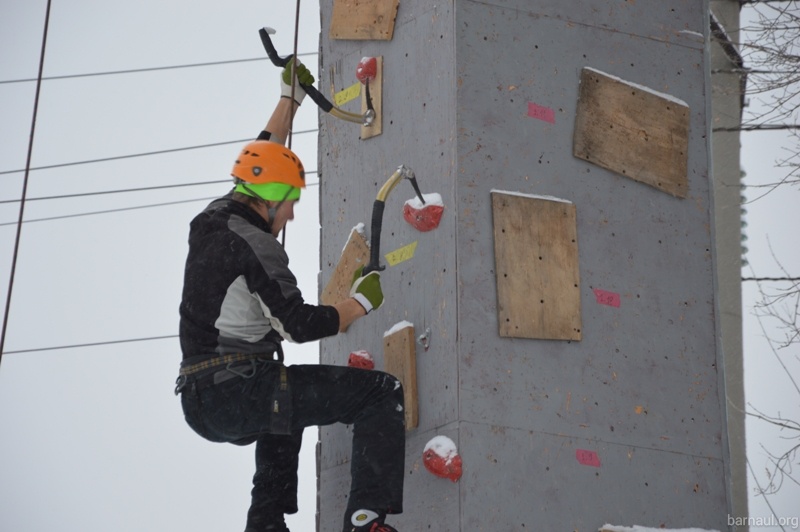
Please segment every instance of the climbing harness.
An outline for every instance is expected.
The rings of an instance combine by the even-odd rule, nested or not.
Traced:
[[[245,378],[251,378],[255,373],[257,361],[275,362],[283,365],[283,351],[280,347],[273,353],[236,353],[209,357],[205,356],[193,357],[182,362],[176,382],[175,394],[178,395],[189,383],[189,379],[195,379],[206,376],[214,375],[213,384],[221,382],[216,374],[224,372]],[[245,364],[249,362],[249,367]]]

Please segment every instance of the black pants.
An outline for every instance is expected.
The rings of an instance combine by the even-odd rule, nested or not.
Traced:
[[[313,365],[282,366],[278,362],[260,361],[236,365],[231,375],[224,371],[194,379],[190,377],[182,391],[182,403],[187,423],[199,434],[208,440],[243,445],[256,442],[256,470],[253,480],[252,501],[248,516],[248,526],[257,529],[260,522],[267,522],[272,515],[297,513],[297,471],[302,432],[305,427],[341,423],[354,425],[351,467],[351,490],[347,510],[364,508],[392,513],[402,513],[405,443],[403,390],[399,381],[388,373],[337,366]],[[281,382],[281,368],[285,368],[291,405],[281,404],[279,413],[274,413],[275,393]]]

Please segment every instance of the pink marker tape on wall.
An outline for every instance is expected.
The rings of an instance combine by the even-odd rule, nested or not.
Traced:
[[[535,104],[529,101],[528,106],[528,116],[534,118],[553,124],[555,123],[555,113],[553,109]]]
[[[576,458],[578,462],[582,465],[594,467],[599,467],[601,466],[599,457],[597,453],[593,451],[588,450],[584,450],[578,449],[576,452]]]
[[[615,307],[620,307],[620,295],[617,293],[607,291],[599,289],[594,289],[593,291],[596,297],[597,304],[600,304]]]

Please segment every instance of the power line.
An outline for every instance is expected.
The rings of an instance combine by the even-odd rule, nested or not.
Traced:
[[[796,130],[800,129],[800,125],[794,124],[762,124],[758,125],[753,125],[747,126],[747,125],[731,127],[724,127],[712,128],[712,132],[735,132],[758,131],[771,131],[792,130]]]
[[[0,175],[4,175],[23,172],[27,171],[42,170],[97,163],[141,157],[164,154],[197,149],[201,149],[226,145],[248,142],[253,138],[246,139],[206,144],[184,147],[153,151],[88,160],[79,161],[34,167],[26,169],[8,170],[0,171]],[[293,133],[296,135],[317,132],[318,128],[300,131]]]
[[[193,63],[168,66],[109,71],[43,77],[41,81],[46,81],[70,79],[89,77],[105,76],[148,72],[200,67],[216,66],[230,64],[268,60],[268,58],[258,58],[231,60],[226,60],[213,62]],[[0,81],[0,85],[6,84],[23,83],[37,81],[38,78],[26,78],[22,79],[17,79]],[[318,55],[318,52],[310,52],[297,55],[300,57],[314,55]]]
[[[754,281],[758,282],[763,281],[785,281],[796,282],[800,281],[800,277],[744,277],[740,280],[745,281]]]
[[[22,223],[28,223],[58,220],[93,215],[114,213],[149,208],[166,206],[203,201],[210,201],[219,197],[219,195],[215,196],[185,200],[179,200],[168,202],[110,209],[99,211],[86,212],[42,218],[23,220]],[[230,183],[230,180],[223,180],[219,181],[174,185],[175,187],[219,183]],[[0,227],[4,226],[13,225],[20,223],[18,220],[13,222],[8,222],[0,223]],[[318,186],[320,183],[309,183],[306,187]],[[310,171],[305,175],[316,173],[316,171]],[[163,187],[150,187],[154,189],[165,188]],[[104,192],[98,192],[97,194],[104,194]],[[147,190],[147,188],[143,188],[142,190]],[[106,192],[113,193],[117,191]]]
[[[48,0],[46,9],[40,56],[36,87],[26,162],[26,167],[23,182],[23,187],[20,204],[14,248],[12,258],[11,269],[4,315],[0,337],[0,363],[2,358],[9,318],[9,314],[21,236],[21,232],[30,166],[32,156],[36,122],[38,111],[48,31],[51,6],[51,0]]]
[[[210,185],[214,184],[231,183],[232,179],[226,179],[222,180],[218,180],[187,183],[182,183],[166,185],[162,185],[124,189],[91,192],[38,197],[32,198],[27,198],[26,202],[45,200],[68,199],[122,193],[128,193],[139,192],[196,186]],[[21,200],[1,200],[0,204],[16,203]],[[313,175],[318,172],[314,170],[312,171],[307,171],[305,175]],[[306,186],[313,186],[317,183],[311,183]]]
[[[183,183],[168,185],[163,185],[115,190],[89,192],[83,193],[68,194],[53,196],[46,196],[31,198],[27,198],[26,202],[46,200],[66,199],[123,193],[127,193],[147,191],[159,190],[192,186],[198,186],[231,182],[231,179],[219,180],[189,183]],[[21,201],[16,199],[14,200],[1,200],[0,204],[15,203]]]
[[[179,204],[201,201],[211,201],[219,196],[204,198],[199,198],[188,200],[180,200],[169,202],[111,209],[99,211],[88,212],[84,212],[73,214],[26,220],[23,220],[22,223],[28,223],[66,219],[92,215],[113,213],[154,207],[169,206]],[[16,224],[21,222],[10,222],[0,223],[0,227]]]
[[[160,336],[120,340],[101,342],[67,345],[17,350],[5,352],[7,354],[16,354],[68,349],[101,346],[128,343],[169,339],[177,338],[179,335],[166,335],[164,336]]]
[[[65,345],[55,346],[8,351],[4,354],[15,354],[39,352],[68,349],[101,346],[148,341],[154,341],[178,338],[178,335],[165,335],[163,336],[158,336],[139,338],[134,338],[121,340]],[[773,278],[743,278],[743,280],[754,280],[765,279],[770,280]],[[775,278],[782,281],[785,278]],[[790,278],[788,279],[798,280],[798,278]]]
[[[0,223],[0,226],[16,224],[18,228],[2,331],[0,338],[0,361],[2,360],[3,350],[8,322],[9,310],[22,223],[52,220],[162,206],[199,201],[210,201],[216,197],[201,198],[156,204],[83,213],[30,220],[23,220],[29,171],[58,168],[170,153],[188,150],[199,149],[246,142],[251,139],[246,139],[148,152],[36,167],[30,166],[38,103],[42,82],[47,81],[127,74],[224,65],[265,60],[267,58],[257,58],[198,63],[146,68],[98,72],[57,76],[43,76],[43,66],[51,2],[48,0],[41,54],[38,74],[36,78],[8,80],[0,80],[0,85],[30,82],[36,82],[37,84],[27,161],[25,169],[0,171],[0,175],[25,172],[22,199],[16,200],[0,201],[0,203],[20,202],[19,218],[16,222]],[[32,198],[34,200],[56,199],[161,189],[226,182],[226,180],[200,183],[168,185],[121,190]],[[116,341],[26,350],[11,351],[8,353],[17,353],[102,345],[169,338],[175,338],[175,336],[168,336]],[[319,54],[316,52],[295,54],[299,57]],[[313,129],[293,133],[298,134],[317,132]]]

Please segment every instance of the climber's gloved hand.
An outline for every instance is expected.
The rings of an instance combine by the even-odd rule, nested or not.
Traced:
[[[300,85],[313,85],[315,81],[314,77],[302,62],[297,61],[295,65],[295,72],[298,83],[295,85],[294,94],[295,101],[299,106],[306,95],[305,91]],[[291,98],[292,94],[292,63],[291,59],[282,72],[280,80],[281,84],[281,97]]]
[[[384,297],[380,283],[380,273],[377,271],[373,271],[362,277],[363,270],[363,266],[354,271],[353,280],[350,292],[350,296],[360,303],[367,313],[381,307],[384,301]]]

